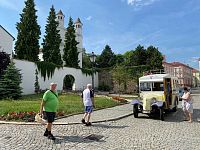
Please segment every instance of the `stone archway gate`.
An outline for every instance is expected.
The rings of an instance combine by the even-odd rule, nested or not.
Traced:
[[[51,82],[56,82],[57,84],[57,90],[61,91],[63,87],[63,80],[66,75],[67,74],[71,74],[75,79],[75,91],[81,91],[88,83],[92,83],[92,77],[89,75],[83,74],[81,69],[70,68],[68,67],[62,67],[64,68],[56,69],[52,78],[46,79],[45,82],[42,76],[41,78],[40,72],[38,75],[40,87],[43,90],[48,89]],[[12,61],[14,61],[17,68],[21,70],[22,76],[22,81],[21,88],[22,86],[23,95],[29,94],[33,94],[34,92],[35,86],[34,88],[35,78],[35,70],[37,69],[37,65],[36,67],[35,63],[23,60],[19,60],[15,59]],[[98,73],[94,74],[94,81],[95,87],[98,87]]]

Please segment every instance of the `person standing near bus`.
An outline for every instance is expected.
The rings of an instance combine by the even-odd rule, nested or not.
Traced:
[[[189,91],[187,87],[184,87],[184,93],[182,97],[181,96],[182,100],[182,105],[183,111],[184,113],[186,118],[185,119],[189,122],[191,123],[192,121],[193,108],[191,96]]]

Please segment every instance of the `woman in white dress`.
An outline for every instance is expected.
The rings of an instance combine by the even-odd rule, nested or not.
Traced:
[[[189,91],[187,87],[184,87],[184,93],[182,97],[182,107],[187,121],[191,123],[192,121],[193,108],[192,103],[191,96]]]

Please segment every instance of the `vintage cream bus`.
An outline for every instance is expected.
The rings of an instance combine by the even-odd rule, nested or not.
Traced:
[[[130,103],[133,105],[133,113],[135,118],[137,118],[139,113],[144,113],[149,115],[150,116],[159,116],[159,117],[163,122],[165,114],[165,113],[171,111],[176,111],[179,99],[178,101],[178,79],[177,77],[173,77],[168,74],[150,74],[152,75],[147,75],[139,78],[139,86],[140,98],[136,100],[134,100]]]

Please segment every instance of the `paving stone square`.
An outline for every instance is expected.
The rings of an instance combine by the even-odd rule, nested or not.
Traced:
[[[93,123],[93,126],[87,127],[81,124],[65,125],[54,125],[52,133],[56,136],[56,140],[52,141],[43,136],[44,129],[44,125],[24,125],[4,124],[0,124],[0,150],[35,150],[39,149],[48,150],[95,150],[120,150],[124,149],[129,150],[186,150],[200,150],[200,124],[197,120],[200,115],[200,95],[194,95],[193,98],[194,111],[193,122],[189,123],[185,121],[182,121],[182,112],[180,106],[177,112],[168,114],[164,122],[156,119],[151,119],[147,116],[143,114],[139,114],[139,118],[134,118],[133,115],[120,119],[119,120]],[[101,118],[111,119],[112,115],[107,115],[113,113],[113,117],[117,117],[116,112],[121,116],[123,111],[125,116],[126,115],[132,112],[131,105],[127,104],[126,105],[118,106],[112,109],[110,108],[105,110],[106,114],[103,114],[103,110],[98,111],[93,114],[93,121],[100,121]],[[57,120],[61,122],[66,122],[70,121],[78,122],[83,114]],[[101,137],[97,140],[93,140],[96,138],[86,138],[91,136]]]

